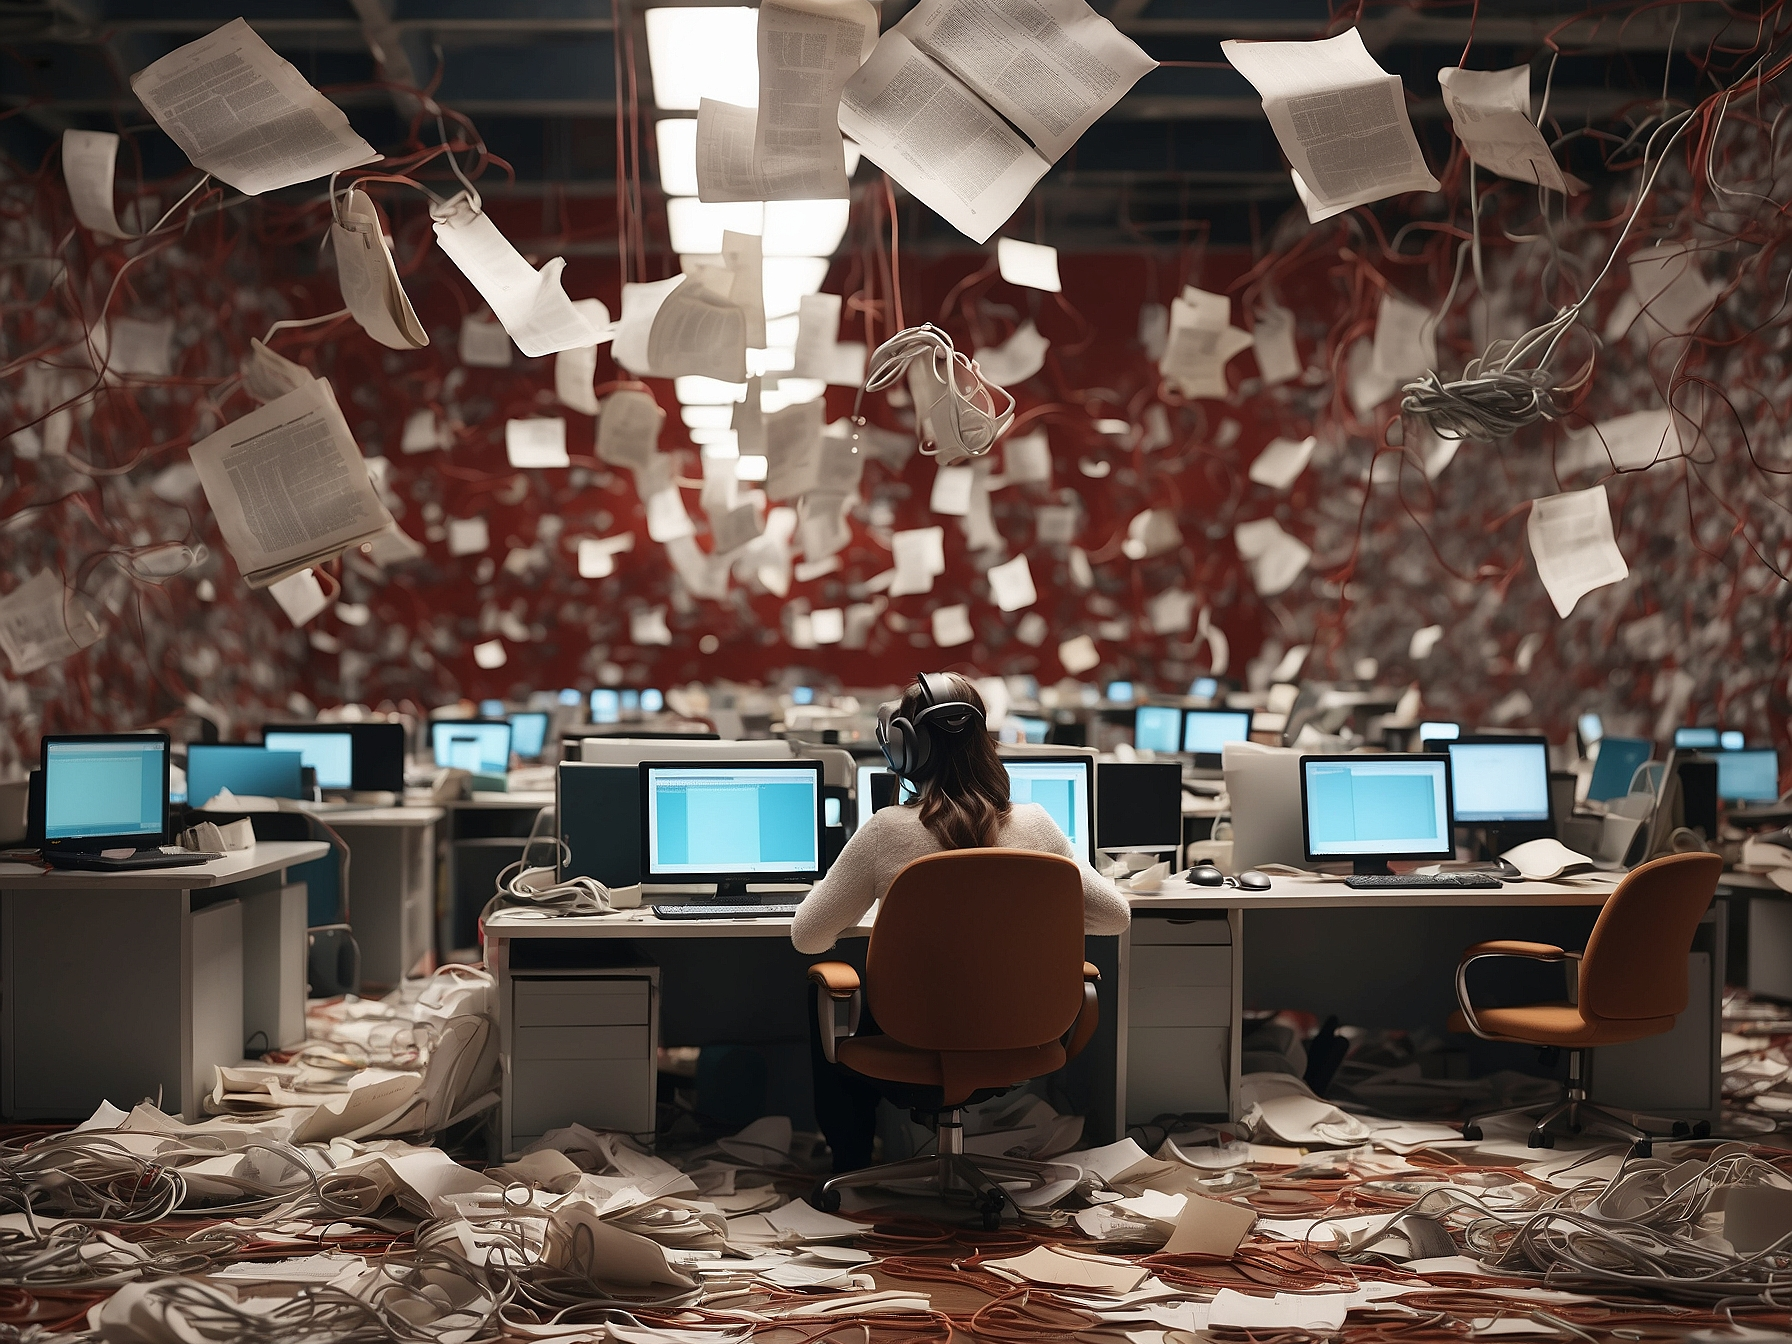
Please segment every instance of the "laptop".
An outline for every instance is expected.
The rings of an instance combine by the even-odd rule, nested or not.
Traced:
[[[52,867],[96,871],[130,871],[198,865],[222,855],[163,848],[172,842],[169,812],[170,738],[164,733],[105,735],[50,735],[41,740],[43,807],[41,854]]]

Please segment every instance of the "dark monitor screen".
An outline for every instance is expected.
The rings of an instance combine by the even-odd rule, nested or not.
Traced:
[[[1446,743],[1451,769],[1453,814],[1458,825],[1481,825],[1548,821],[1551,816],[1548,781],[1548,744],[1546,738],[1470,737]]]
[[[1718,796],[1726,801],[1752,803],[1772,803],[1780,798],[1778,752],[1773,747],[1719,752],[1716,756]]]
[[[518,712],[508,716],[511,732],[511,750],[520,758],[528,760],[538,759],[545,748],[550,716],[544,712]]]
[[[1652,758],[1654,745],[1648,740],[1616,737],[1600,738],[1598,751],[1587,794],[1589,800],[1603,802],[1628,794],[1636,770]]]
[[[1108,851],[1163,851],[1176,848],[1182,840],[1181,782],[1182,766],[1175,762],[1102,762],[1097,765],[1095,848]]]
[[[1450,772],[1448,755],[1387,755],[1305,756],[1301,758],[1303,822],[1307,861],[1448,860],[1455,856],[1450,806]]]
[[[186,769],[188,804],[198,808],[225,789],[236,795],[296,799],[302,796],[302,754],[297,751],[275,751],[259,746],[244,744],[195,744],[188,746]]]
[[[41,743],[44,808],[43,841],[49,846],[68,849],[147,848],[163,844],[168,837],[169,737],[159,734],[47,735]]]

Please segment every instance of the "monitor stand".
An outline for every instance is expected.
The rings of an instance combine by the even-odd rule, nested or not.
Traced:
[[[756,898],[748,893],[746,879],[728,879],[716,882],[714,894],[698,894],[692,898],[692,902],[698,904],[741,905],[756,903]]]
[[[1360,858],[1352,861],[1352,876],[1392,876],[1392,871],[1385,859]]]

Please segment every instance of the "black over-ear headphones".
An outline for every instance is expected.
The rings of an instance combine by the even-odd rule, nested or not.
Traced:
[[[933,732],[956,736],[970,730],[984,731],[984,713],[970,702],[956,698],[947,679],[942,674],[920,673],[917,678],[923,707],[912,720],[900,714],[901,701],[886,702],[879,709],[877,731],[879,744],[892,771],[901,778],[914,782],[924,779],[935,761]]]

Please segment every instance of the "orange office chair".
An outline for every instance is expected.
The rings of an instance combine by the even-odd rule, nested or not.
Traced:
[[[1669,855],[1640,865],[1625,876],[1603,906],[1583,952],[1568,952],[1552,945],[1515,941],[1489,941],[1466,948],[1455,974],[1459,1011],[1451,1016],[1449,1028],[1485,1039],[1568,1050],[1570,1065],[1566,1099],[1541,1114],[1526,1141],[1534,1149],[1554,1146],[1548,1126],[1561,1119],[1571,1135],[1587,1129],[1633,1140],[1637,1156],[1649,1155],[1651,1134],[1587,1102],[1583,1055],[1587,1049],[1646,1038],[1668,1032],[1688,1003],[1687,961],[1696,928],[1714,895],[1723,867],[1722,858],[1705,852]],[[1467,970],[1474,962],[1493,957],[1519,957],[1548,962],[1578,961],[1578,992],[1575,1002],[1475,1009],[1467,988]],[[1523,1108],[1474,1117],[1463,1126],[1464,1138],[1481,1139],[1480,1121],[1498,1116],[1535,1114],[1536,1108]]]
[[[811,1201],[826,1212],[839,1208],[841,1188],[934,1178],[943,1192],[970,1192],[989,1229],[999,1224],[1005,1195],[998,1179],[1042,1182],[1039,1164],[1003,1158],[968,1158],[963,1151],[962,1108],[1060,1068],[1086,1046],[1098,1023],[1096,968],[1083,960],[1083,893],[1078,866],[1067,858],[1033,851],[995,848],[941,852],[916,859],[899,872],[880,905],[865,961],[868,1000],[883,1035],[841,1035],[837,1007],[847,1009],[847,1034],[858,1028],[861,1000],[859,973],[842,962],[812,965],[824,1056],[862,1076],[937,1133],[937,1154],[838,1175],[818,1185]]]

